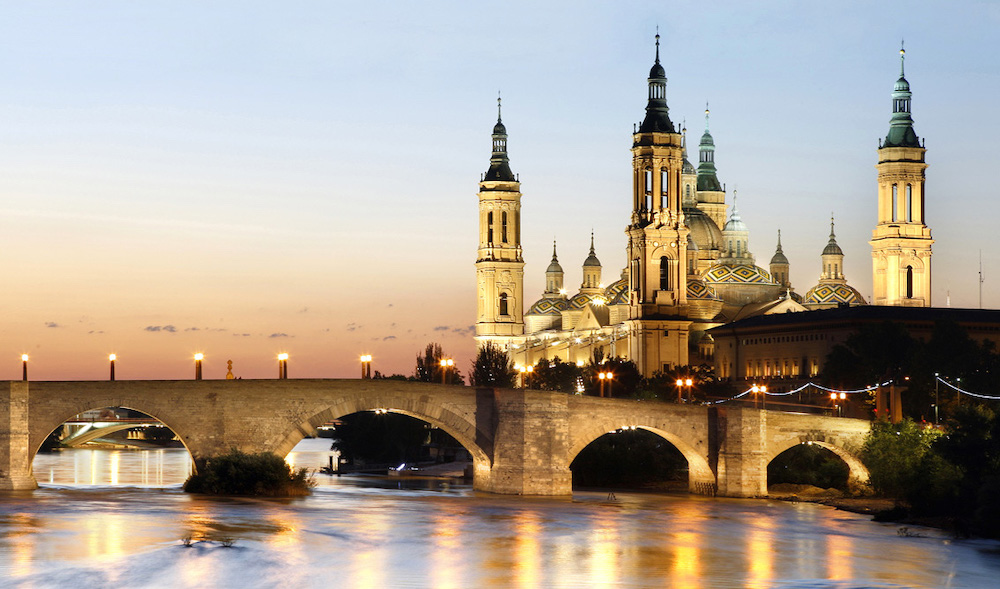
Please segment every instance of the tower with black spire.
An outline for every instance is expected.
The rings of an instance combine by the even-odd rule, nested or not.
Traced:
[[[660,35],[656,34],[656,58],[648,77],[648,93],[645,117],[633,134],[633,207],[630,224],[626,230],[628,238],[629,318],[627,323],[631,356],[645,376],[673,366],[688,364],[687,335],[690,322],[687,318],[687,251],[689,231],[684,222],[682,200],[683,142],[670,119],[666,98],[666,74],[660,62],[659,45]]]
[[[911,93],[904,69],[905,51],[900,48],[900,78],[896,81],[892,95],[893,109],[888,135],[878,148],[878,220],[871,240],[873,263],[873,304],[880,305],[931,307],[931,259],[933,239],[925,220],[925,149],[914,131],[911,113]]]
[[[524,264],[520,239],[520,185],[518,179],[511,171],[507,153],[507,133],[500,114],[500,99],[498,98],[498,119],[492,134],[492,155],[489,168],[479,183],[479,242],[476,264],[478,297],[477,302],[476,339],[480,346],[489,340],[505,348],[516,337],[524,334],[523,311],[523,270]]]

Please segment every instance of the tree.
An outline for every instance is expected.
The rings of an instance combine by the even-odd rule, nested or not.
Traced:
[[[441,361],[445,356],[440,345],[432,342],[427,345],[422,355],[418,354],[416,358],[416,364],[414,377],[416,381],[427,382],[443,383],[443,375]],[[448,384],[463,384],[464,380],[456,366],[448,367],[446,376]]]
[[[473,386],[505,388],[513,388],[515,383],[516,375],[512,361],[502,348],[492,342],[487,342],[480,349],[472,366],[471,378]]]
[[[918,476],[920,464],[930,448],[932,443],[941,433],[936,430],[923,427],[908,418],[897,424],[892,424],[885,420],[874,421],[862,445],[860,456],[869,471],[872,486],[877,493],[887,496],[899,498],[906,497],[913,484],[914,477]]]
[[[558,356],[551,360],[541,359],[535,364],[530,380],[531,388],[541,390],[558,391],[570,394],[576,394],[582,382],[581,376],[583,369],[574,363],[562,361]]]

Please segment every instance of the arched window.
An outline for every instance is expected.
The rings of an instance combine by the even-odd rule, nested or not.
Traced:
[[[907,183],[905,191],[905,218],[906,222],[913,222],[912,196],[912,186]]]
[[[660,259],[660,284],[659,286],[660,290],[670,290],[669,269],[669,258],[663,255]]]
[[[487,239],[487,243],[492,244],[493,242],[493,213],[492,211],[488,213],[487,218],[488,232]]]
[[[648,196],[652,194],[652,190],[653,178],[652,169],[647,168],[644,173],[644,194]]]
[[[906,298],[913,298],[913,270],[912,266],[907,266],[906,271]]]
[[[892,203],[891,222],[897,222],[897,212],[898,202],[897,185],[893,183],[892,190]]]
[[[509,316],[508,307],[508,297],[507,293],[501,293],[499,297],[499,314],[502,316]]]
[[[665,209],[669,208],[668,198],[669,194],[669,187],[668,172],[666,168],[660,168],[661,208]]]
[[[501,215],[501,234],[503,243],[508,243],[508,236],[507,223],[508,215],[505,210]]]

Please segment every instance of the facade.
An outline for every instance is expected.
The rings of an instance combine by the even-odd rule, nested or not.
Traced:
[[[778,313],[754,316],[714,328],[710,332],[715,342],[715,367],[717,375],[737,381],[748,380],[766,380],[780,388],[780,381],[788,381],[790,386],[814,377],[822,372],[825,359],[834,346],[843,343],[862,326],[890,321],[902,324],[913,338],[929,340],[936,322],[954,322],[965,330],[972,339],[980,343],[987,340],[1000,342],[1000,310],[985,310],[946,308],[909,308],[868,305],[852,307],[840,307],[801,313]]]
[[[822,252],[820,281],[803,296],[795,293],[780,237],[768,271],[757,265],[750,248],[750,230],[740,215],[735,192],[730,206],[715,163],[715,139],[709,131],[709,112],[707,108],[696,169],[687,158],[686,129],[678,129],[670,119],[666,96],[666,75],[660,60],[658,34],[655,59],[647,79],[647,101],[644,120],[632,131],[632,210],[625,224],[627,244],[623,270],[606,286],[592,233],[590,250],[581,267],[583,280],[577,293],[570,296],[554,242],[551,261],[545,272],[545,290],[532,305],[524,302],[520,231],[520,185],[509,166],[506,148],[507,130],[497,115],[490,166],[479,185],[480,239],[477,262],[478,294],[476,337],[478,343],[493,342],[505,348],[516,363],[525,366],[557,358],[582,365],[602,357],[620,357],[633,361],[646,377],[680,366],[716,362],[722,376],[751,373],[806,374],[818,369],[818,360],[808,353],[773,364],[738,366],[741,360],[729,354],[720,360],[718,327],[755,317],[866,305],[864,297],[846,282],[843,252],[836,241],[832,219],[829,240]],[[879,181],[879,220],[873,241],[877,286],[880,272],[909,302],[899,303],[884,294],[878,304],[929,304],[929,231],[923,223],[923,148],[916,145],[909,114],[909,90],[902,76],[896,86],[894,114],[885,147],[880,148]],[[883,215],[885,198],[901,212]],[[926,246],[926,260],[916,249]]]

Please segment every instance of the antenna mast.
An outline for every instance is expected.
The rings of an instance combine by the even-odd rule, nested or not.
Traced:
[[[982,269],[982,251],[980,248],[979,253],[979,308],[982,309],[982,285],[984,281]]]

